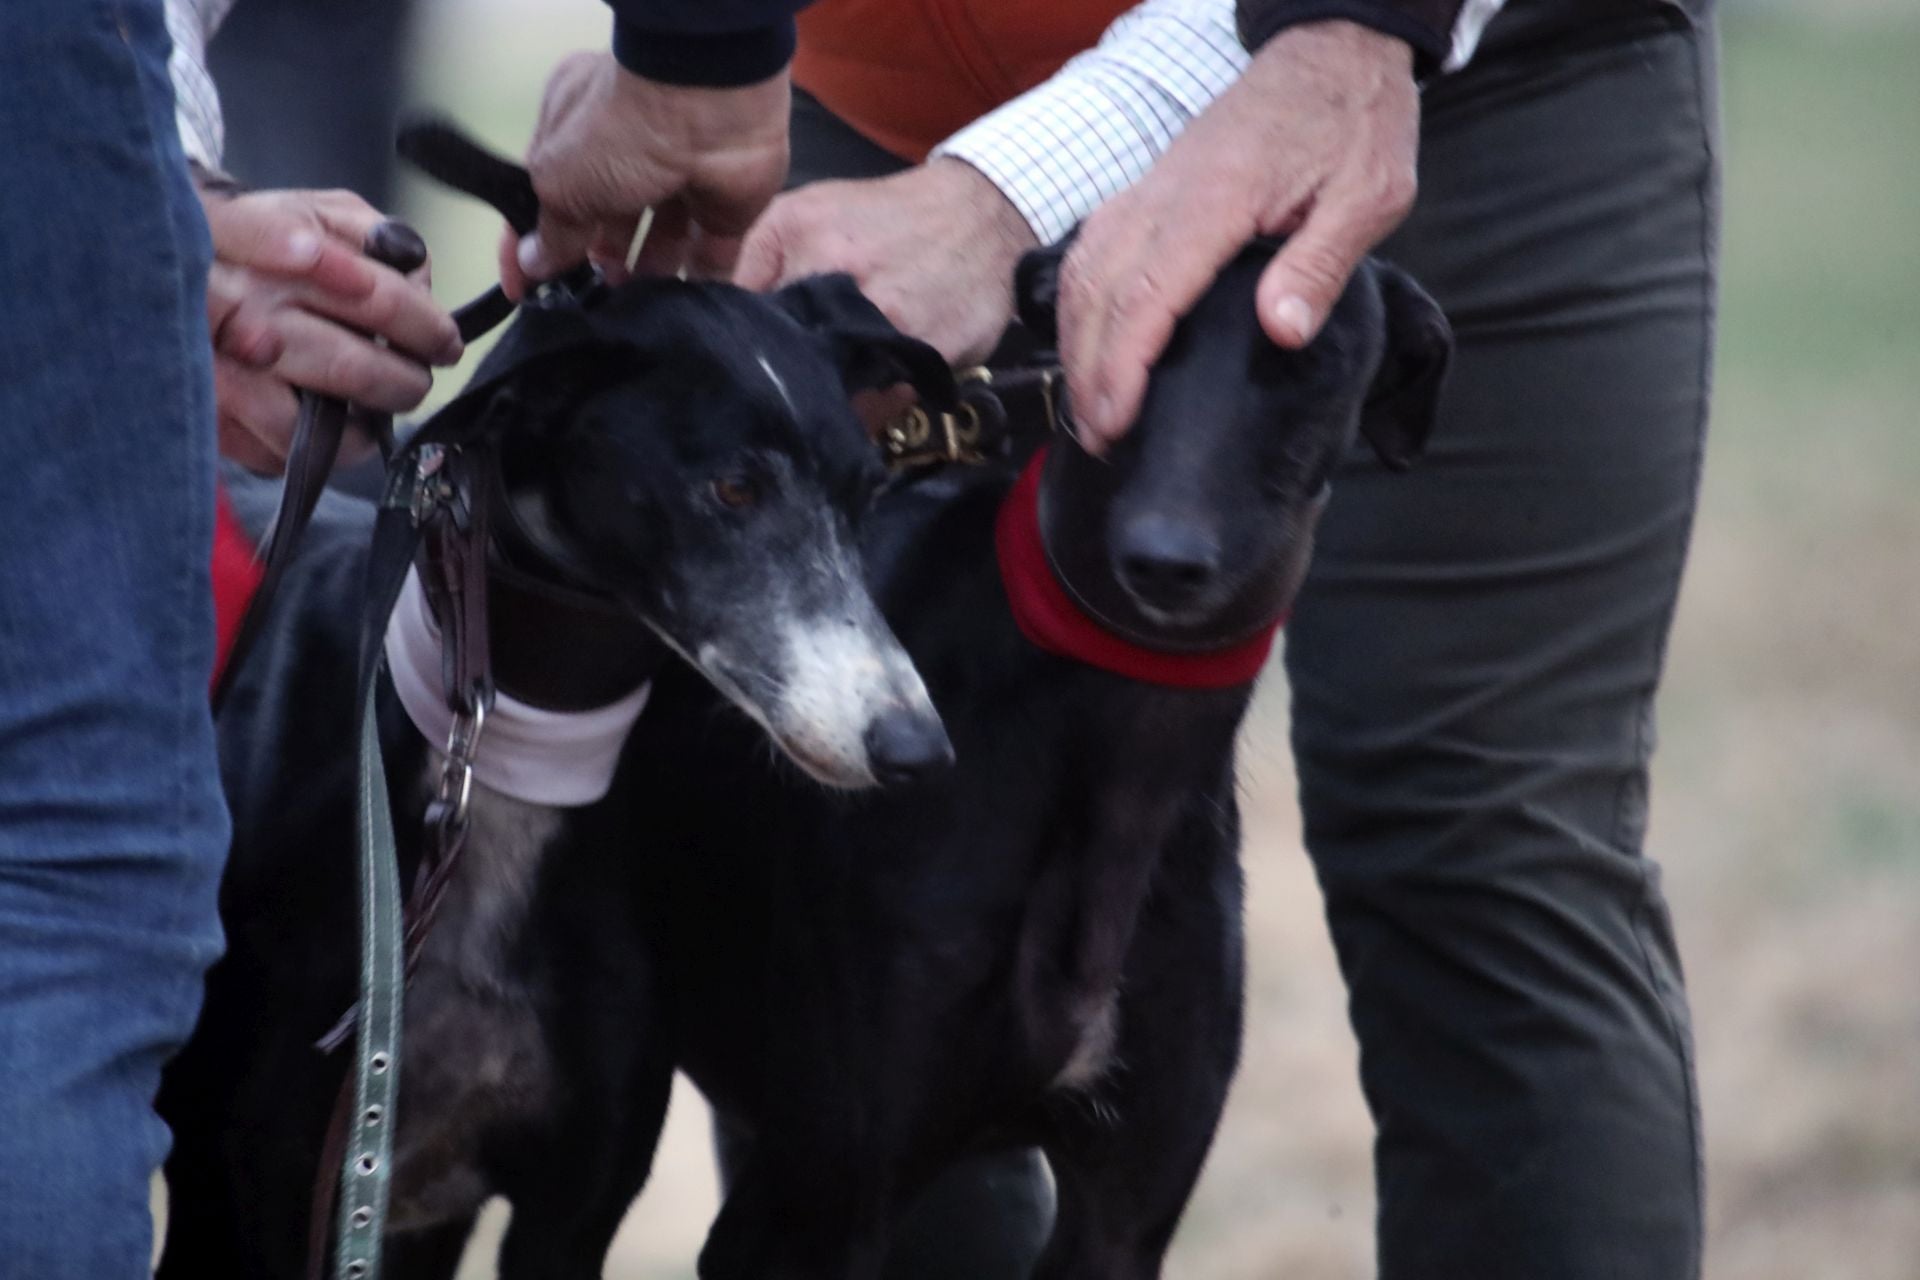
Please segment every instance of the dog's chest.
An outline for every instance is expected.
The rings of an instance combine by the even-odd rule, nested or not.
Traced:
[[[475,1211],[493,1191],[484,1160],[487,1141],[505,1128],[537,1123],[553,1106],[553,1066],[540,1018],[539,993],[512,961],[524,932],[539,864],[562,834],[565,819],[559,810],[522,803],[476,786],[467,848],[435,922],[407,997],[402,1084],[390,1229],[400,1233],[452,1220]]]

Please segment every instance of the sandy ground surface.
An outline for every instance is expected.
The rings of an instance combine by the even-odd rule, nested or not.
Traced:
[[[1920,371],[1920,176],[1910,140],[1920,117],[1920,26],[1906,7],[1843,4],[1848,21],[1825,28],[1780,6],[1734,6],[1726,44],[1729,207],[1720,389],[1703,507],[1663,694],[1650,852],[1664,865],[1693,997],[1708,1145],[1710,1275],[1728,1280],[1920,1280],[1920,591],[1920,504]],[[1178,1241],[1170,1275],[1195,1280],[1360,1280],[1371,1275],[1370,1125],[1355,1083],[1355,1051],[1314,885],[1299,845],[1279,679],[1266,685],[1243,747],[1252,960],[1246,1062],[1213,1158]],[[587,4],[532,27],[501,6],[445,6],[430,24],[427,98],[453,108],[504,146],[523,141],[548,49],[600,39],[604,19]],[[716,1201],[698,1098],[678,1095],[654,1181],[632,1214],[607,1269],[609,1280],[686,1278]],[[421,203],[446,296],[467,296],[491,263],[491,226],[447,201]],[[462,1277],[486,1276],[499,1214],[492,1215]]]

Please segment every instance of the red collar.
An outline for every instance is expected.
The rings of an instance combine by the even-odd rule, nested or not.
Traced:
[[[216,490],[216,514],[211,569],[217,632],[217,651],[211,684],[217,686],[252,598],[261,583],[262,570],[256,559],[254,546],[231,509],[224,487]]]
[[[1042,650],[1143,683],[1194,689],[1228,688],[1253,682],[1264,665],[1281,622],[1226,648],[1204,653],[1172,653],[1150,649],[1110,631],[1080,607],[1057,580],[1042,544],[1038,515],[1040,484],[1046,449],[1037,451],[1000,507],[996,523],[996,547],[1003,584],[1014,619],[1027,640]]]

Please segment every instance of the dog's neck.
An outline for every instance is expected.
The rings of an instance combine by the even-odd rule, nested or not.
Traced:
[[[475,776],[484,784],[514,799],[542,805],[571,806],[592,803],[605,795],[624,742],[647,700],[651,678],[669,654],[641,619],[593,589],[521,519],[496,469],[474,498],[492,506],[485,527],[487,661],[497,696],[475,761]],[[412,570],[388,627],[385,648],[395,690],[418,731],[436,748],[447,741],[453,718],[444,689],[442,632],[419,576],[434,570],[425,556]]]
[[[640,620],[603,597],[576,587],[559,585],[543,573],[527,571],[496,548],[489,556],[488,587],[489,638],[496,687],[523,702],[553,712],[581,712],[608,705],[648,681],[668,658],[669,651]]]
[[[495,686],[530,705],[557,712],[585,711],[615,702],[652,677],[670,656],[667,648],[639,617],[590,585],[587,573],[571,564],[551,526],[551,516],[541,495],[531,491],[516,501],[497,465],[491,475],[488,565],[488,627]]]

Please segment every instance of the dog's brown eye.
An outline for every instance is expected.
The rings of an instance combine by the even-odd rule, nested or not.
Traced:
[[[757,487],[749,478],[737,476],[725,476],[714,479],[712,489],[717,501],[727,508],[738,510],[751,506],[758,500],[759,494]]]

